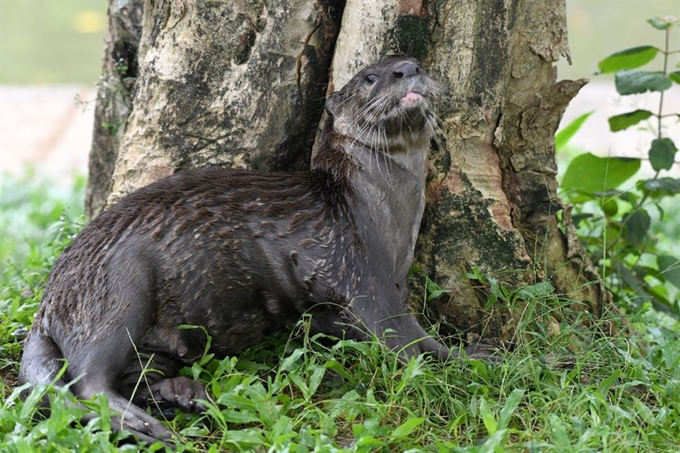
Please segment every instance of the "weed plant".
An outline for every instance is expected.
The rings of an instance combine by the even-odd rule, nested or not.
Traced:
[[[204,452],[244,451],[297,452],[507,452],[667,452],[680,451],[680,329],[675,321],[661,320],[655,312],[643,307],[628,318],[630,330],[611,336],[602,335],[622,320],[611,314],[586,326],[569,313],[570,300],[558,299],[545,288],[521,288],[513,292],[498,286],[496,296],[524,300],[526,307],[518,323],[516,345],[497,365],[471,359],[442,364],[422,356],[403,364],[378,342],[342,341],[310,333],[305,318],[295,328],[235,357],[218,359],[206,352],[201,361],[181,371],[204,382],[213,400],[205,414],[178,413],[167,425],[177,434],[177,450]],[[41,386],[22,402],[16,382],[21,343],[36,311],[51,264],[81,226],[82,182],[57,197],[47,190],[51,184],[32,178],[4,180],[0,208],[0,224],[14,233],[1,239],[3,272],[0,282],[0,357],[3,399],[0,405],[0,452],[66,452],[161,451],[164,446],[137,444],[126,432],[113,432],[108,404],[103,397],[85,403],[89,409],[75,406],[68,390]],[[38,404],[47,394],[50,402],[49,417],[38,410]],[[79,420],[90,410],[98,415],[85,424]]]
[[[658,108],[654,111],[639,109],[610,117],[608,122],[612,133],[635,127],[648,132],[649,146],[646,158],[654,173],[646,178],[641,170],[642,159],[615,157],[618,150],[612,150],[613,156],[598,157],[590,153],[580,154],[570,162],[560,184],[562,198],[574,206],[573,220],[589,256],[598,269],[617,306],[625,310],[634,310],[645,304],[652,304],[655,309],[680,320],[680,205],[677,198],[680,193],[680,178],[673,177],[670,171],[678,166],[676,160],[677,146],[668,135],[669,128],[678,126],[680,115],[675,105],[671,113],[664,113],[664,93],[672,87],[680,85],[680,66],[674,69],[669,67],[670,56],[680,53],[680,49],[671,47],[671,35],[680,33],[680,20],[671,16],[663,18],[652,18],[647,21],[652,29],[664,36],[664,46],[643,45],[617,52],[599,62],[598,67],[601,74],[614,73],[616,91],[622,96],[651,92],[658,96]],[[556,135],[557,152],[564,149],[568,141],[588,118],[591,112],[579,117]]]

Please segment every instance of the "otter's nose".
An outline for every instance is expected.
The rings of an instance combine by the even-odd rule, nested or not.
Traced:
[[[396,78],[400,78],[404,77],[413,76],[420,73],[421,67],[419,63],[409,62],[405,62],[394,69],[393,74]]]

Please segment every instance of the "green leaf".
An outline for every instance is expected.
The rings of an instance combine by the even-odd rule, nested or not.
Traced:
[[[556,133],[555,138],[555,142],[556,150],[558,151],[564,148],[567,143],[572,137],[581,127],[586,120],[593,112],[593,111],[584,114],[575,119],[570,123],[558,132]]]
[[[241,447],[243,447],[243,444],[264,445],[265,441],[261,433],[255,429],[233,430],[229,430],[224,432],[223,440],[237,444]]]
[[[639,247],[643,243],[649,229],[651,220],[646,210],[639,208],[623,217],[624,233],[625,239],[634,246]]]
[[[512,413],[516,410],[525,392],[523,389],[514,389],[508,397],[503,408],[501,410],[499,416],[499,425],[500,429],[505,429],[508,427]]]
[[[598,67],[601,73],[610,73],[625,69],[633,69],[644,65],[655,58],[655,57],[660,50],[653,46],[640,46],[613,53],[598,63]]]
[[[305,397],[309,398],[315,394],[319,386],[320,385],[325,374],[325,368],[319,365],[314,365],[313,370],[309,378],[309,385],[308,389],[309,395],[305,395]]]
[[[294,351],[291,355],[284,360],[280,368],[283,371],[294,371],[298,369],[301,365],[299,360],[304,354],[309,351],[305,348],[299,348]]]
[[[660,272],[662,273],[665,280],[675,286],[675,287],[680,289],[680,260],[672,256],[664,255],[658,255],[657,258],[657,262]]]
[[[640,159],[598,157],[589,153],[585,153],[574,158],[567,169],[561,184],[562,188],[568,190],[574,190],[587,193],[593,193],[616,188],[636,173],[640,167]]]
[[[677,19],[673,16],[663,17],[665,18],[658,17],[652,18],[647,20],[648,23],[658,30],[664,30],[677,23]]]
[[[655,171],[668,170],[673,166],[675,154],[677,150],[673,141],[668,138],[663,138],[661,139],[655,139],[652,143],[649,155],[650,164]]]
[[[371,450],[378,447],[384,447],[388,445],[385,442],[376,438],[372,436],[362,436],[356,441],[355,446],[358,447],[370,447]],[[365,451],[363,448],[358,451]]]
[[[479,405],[480,414],[482,417],[483,422],[489,434],[489,435],[493,435],[499,428],[493,413],[486,400],[482,397],[480,400],[480,407]]]
[[[224,418],[227,422],[240,424],[253,423],[257,422],[260,420],[257,414],[248,411],[234,410],[226,410],[222,412]]]
[[[597,393],[599,393],[605,399],[610,389],[614,384],[618,378],[621,374],[621,369],[614,371],[611,375],[603,380],[599,385],[597,389]]]
[[[560,446],[562,450],[569,450],[573,448],[571,440],[566,428],[562,422],[557,415],[550,414],[550,424],[551,434],[550,438],[556,445]]]
[[[540,297],[553,293],[555,289],[551,283],[547,282],[540,282],[530,286],[522,287],[515,292],[514,295],[516,299],[527,300],[535,298]]]
[[[433,300],[439,297],[443,294],[452,292],[450,290],[446,290],[441,288],[437,283],[433,281],[425,274],[426,284],[426,288],[428,296],[427,301]]]
[[[392,435],[393,438],[404,438],[408,436],[420,425],[424,422],[425,418],[412,418],[407,420],[402,424],[393,430]]]
[[[581,221],[594,217],[594,215],[590,213],[578,213],[572,215],[572,220],[575,225],[578,226]]]
[[[676,83],[680,84],[680,71],[675,71],[668,74],[668,78],[672,81]]]
[[[648,118],[653,115],[650,111],[638,109],[634,111],[610,117],[609,120],[610,130],[613,132],[624,130],[631,126],[636,124]]]
[[[644,187],[651,192],[663,192],[669,194],[675,194],[680,193],[680,179],[665,177],[666,178],[651,179],[644,182]]]
[[[617,92],[622,95],[626,95],[643,93],[647,91],[665,91],[672,85],[671,80],[660,72],[653,72],[633,70],[623,70],[616,73],[615,78],[615,84]]]

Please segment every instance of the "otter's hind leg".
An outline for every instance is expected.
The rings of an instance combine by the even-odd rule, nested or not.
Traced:
[[[69,361],[68,373],[71,378],[80,378],[72,385],[72,390],[79,398],[88,399],[97,394],[103,394],[107,397],[112,413],[112,429],[127,429],[142,440],[169,439],[172,433],[159,421],[124,397],[119,390],[121,377],[136,354],[135,348],[139,348],[156,310],[156,297],[153,266],[145,261],[142,253],[127,249],[114,257],[107,266],[107,293],[104,299],[96,302],[101,306],[102,316],[79,327],[63,338],[62,350]]]
[[[207,407],[198,400],[210,401],[210,397],[208,396],[202,383],[189,378],[185,376],[175,376],[177,377],[164,378],[150,384],[141,386],[136,391],[132,400],[137,406],[144,408],[149,407],[155,415],[161,416],[167,420],[171,420],[175,417],[174,408],[178,408],[186,412],[202,412],[207,410]]]
[[[128,369],[121,378],[120,389],[122,395],[132,400],[137,406],[151,409],[153,414],[169,419],[174,417],[174,407],[189,412],[198,412],[205,411],[206,407],[196,399],[210,401],[203,384],[190,378],[177,375],[181,368],[199,360],[204,352],[207,340],[206,335],[201,329],[181,329],[176,326],[162,326],[156,325],[147,330],[139,356],[134,358]]]
[[[37,385],[54,383],[57,387],[66,385],[65,377],[55,380],[65,363],[61,352],[52,339],[33,329],[26,341],[20,368],[19,379],[19,384],[30,383]],[[131,405],[131,416],[124,417],[127,424],[132,418],[134,426],[130,426],[136,435],[142,440],[152,443],[159,437],[156,433],[168,430],[156,421],[160,426],[146,426],[142,423],[134,423],[140,418],[145,419],[150,416],[143,411]],[[124,408],[129,405],[126,400],[120,400],[118,396],[110,392],[102,392],[108,395],[110,407],[115,408]],[[45,412],[40,412],[48,415],[49,400],[43,400],[41,405],[45,407]],[[81,422],[85,423],[96,415],[90,414],[85,416]]]

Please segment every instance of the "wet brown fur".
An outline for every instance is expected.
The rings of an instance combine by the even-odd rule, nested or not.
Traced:
[[[296,322],[303,313],[311,313],[312,330],[335,336],[362,339],[373,333],[406,356],[429,352],[444,360],[450,355],[447,349],[427,335],[405,308],[407,275],[423,208],[426,156],[434,129],[434,118],[427,98],[436,95],[439,86],[420,71],[418,63],[410,59],[392,59],[365,68],[343,90],[330,96],[326,105],[329,116],[312,172],[285,174],[214,168],[181,172],[131,193],[92,221],[58,259],[52,271],[21,364],[20,381],[38,384],[54,381],[65,357],[69,366],[57,385],[75,381],[70,390],[82,399],[104,392],[121,425],[144,440],[169,439],[169,431],[141,408],[154,399],[167,407],[203,410],[200,400],[208,398],[200,383],[176,376],[179,369],[200,358],[207,341],[202,329],[179,329],[185,325],[203,326],[212,338],[212,350],[219,358],[260,342],[271,333]],[[422,101],[408,106],[402,101],[407,93],[422,94]],[[148,360],[156,371],[144,374],[145,383],[133,393]]]

